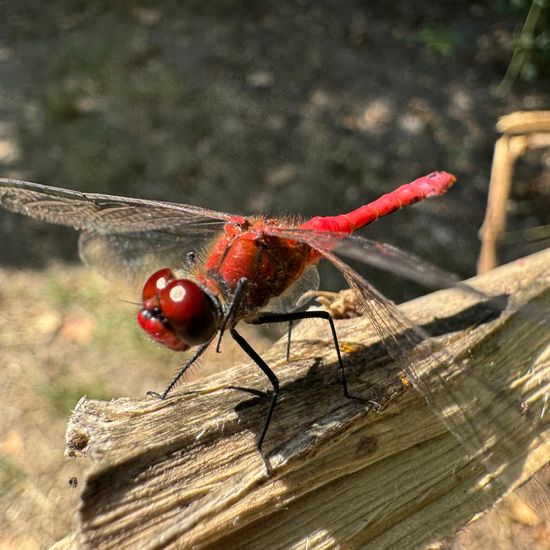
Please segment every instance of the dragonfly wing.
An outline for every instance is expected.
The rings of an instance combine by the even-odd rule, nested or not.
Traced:
[[[138,288],[150,273],[161,267],[172,267],[181,271],[186,265],[186,254],[192,251],[200,253],[206,244],[213,239],[234,216],[197,207],[167,202],[128,198],[109,195],[84,193],[15,180],[0,179],[0,205],[10,210],[44,221],[69,226],[82,231],[79,244],[80,254],[84,262],[108,278],[121,277]]]
[[[267,230],[272,234],[281,236],[306,243],[320,251],[330,251],[338,255],[370,265],[396,274],[432,288],[442,288],[456,286],[468,287],[460,282],[460,278],[456,275],[427,262],[419,257],[404,251],[386,243],[377,242],[361,236],[325,231],[302,229],[285,229],[274,227]]]
[[[407,377],[424,398],[431,409],[461,444],[471,459],[480,461],[495,483],[484,489],[489,505],[502,497],[516,482],[529,447],[536,442],[542,450],[550,422],[550,417],[544,403],[525,414],[522,409],[527,403],[536,402],[539,394],[550,396],[550,381],[543,363],[508,364],[506,368],[506,376],[500,379],[490,373],[496,360],[486,361],[481,357],[464,355],[455,360],[448,349],[426,331],[412,323],[401,311],[385,299],[364,279],[342,260],[329,251],[322,254],[341,271],[363,305],[363,310],[384,342],[390,354],[402,367]],[[502,362],[512,353],[505,352],[505,346],[513,347],[515,343],[503,342],[494,344],[501,353]],[[540,354],[544,355],[547,342],[542,344]],[[533,318],[533,325],[541,322]],[[469,368],[472,362],[477,368]],[[502,376],[502,370],[494,370]],[[456,344],[460,349],[460,340]]]
[[[85,230],[80,233],[79,244],[79,254],[83,262],[108,279],[122,279],[135,289],[140,291],[145,279],[160,268],[169,267],[179,277],[187,277],[192,269],[186,256],[190,252],[200,254],[205,245],[205,239],[198,235],[194,235],[188,238],[160,230],[150,231],[102,234],[92,230]]]
[[[138,231],[168,228],[191,224],[197,228],[207,229],[212,226],[216,231],[223,222],[232,221],[236,216],[193,206],[167,202],[91,193],[86,193],[17,180],[0,178],[0,205],[9,210],[37,219],[78,229],[94,229],[101,232],[115,232]]]
[[[544,411],[532,411],[536,421],[531,422],[521,411],[520,402],[528,402],[539,393],[550,395],[550,383],[541,365],[509,365],[509,377],[498,379],[487,372],[491,365],[479,375],[467,366],[467,361],[459,364],[442,344],[412,322],[392,303],[384,297],[338,255],[342,249],[349,252],[351,245],[339,248],[336,241],[342,236],[329,234],[325,237],[315,232],[290,229],[275,228],[272,233],[284,238],[308,244],[341,271],[362,305],[362,310],[390,354],[434,412],[465,449],[470,457],[478,459],[500,484],[501,491],[513,483],[517,476],[517,471],[510,467],[511,457],[520,460],[522,449],[541,435],[540,423],[549,423],[548,413]],[[472,377],[476,391],[472,392]],[[534,318],[533,323],[542,322]]]

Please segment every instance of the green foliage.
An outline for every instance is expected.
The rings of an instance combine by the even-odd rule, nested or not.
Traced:
[[[503,94],[510,90],[515,81],[519,80],[528,83],[533,81],[537,78],[550,76],[550,0],[506,0],[497,2],[497,7],[505,14],[523,15],[524,21],[523,27],[514,41],[513,48],[513,54],[505,76],[499,88],[500,93]]]
[[[420,30],[417,34],[417,40],[422,43],[430,54],[444,56],[446,57],[454,54],[458,44],[458,38],[456,33],[450,28],[442,26],[433,27],[427,26]]]

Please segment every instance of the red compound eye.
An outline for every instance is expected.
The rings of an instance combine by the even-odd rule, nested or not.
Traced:
[[[138,323],[147,334],[156,341],[175,351],[186,351],[190,346],[181,340],[162,320],[146,309],[142,309],[137,316]]]
[[[168,268],[164,268],[151,275],[145,284],[142,292],[143,306],[137,317],[140,326],[155,340],[174,350],[183,351],[194,345],[205,343],[215,334],[220,322],[220,316],[213,299],[198,285],[192,281],[185,279],[174,279],[174,273]]]
[[[200,314],[204,307],[205,297],[204,293],[200,287],[192,281],[184,279],[177,279],[169,282],[159,293],[160,305],[162,312],[170,323],[177,324],[186,323],[191,319],[196,317]]]
[[[157,271],[149,277],[144,286],[142,293],[142,298],[144,303],[157,297],[161,291],[166,287],[168,283],[174,279],[174,273],[168,268],[164,268]]]
[[[159,293],[160,310],[176,334],[184,341],[192,345],[196,345],[207,341],[216,331],[219,325],[219,315],[211,298],[203,291],[201,287],[192,281],[185,279],[176,279],[168,283]]]

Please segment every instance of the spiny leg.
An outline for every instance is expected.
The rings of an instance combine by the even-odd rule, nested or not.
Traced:
[[[186,371],[191,367],[207,348],[210,344],[211,340],[201,346],[196,350],[194,355],[181,367],[162,393],[160,393],[153,391],[148,391],[146,395],[149,395],[161,399],[165,399],[166,397],[177,384]]]
[[[262,445],[266,435],[273,413],[278,398],[279,390],[279,381],[277,377],[261,357],[239,333],[233,328],[229,330],[233,338],[266,375],[270,381],[273,387],[273,393],[262,431],[256,442],[257,447],[263,459],[267,469],[269,470],[269,466],[262,451]]]
[[[289,356],[290,344],[290,340],[292,323],[297,320],[317,318],[327,320],[329,323],[337,356],[342,379],[342,383],[345,397],[352,398],[348,392],[347,383],[336,331],[333,319],[327,311],[306,311],[304,312],[272,313],[263,313],[258,317],[250,322],[257,325],[266,323],[289,322],[289,332],[287,344],[287,361]]]
[[[286,360],[289,361],[290,359],[290,353],[291,341],[293,325],[293,320],[289,320],[288,323],[287,341],[286,356]]]
[[[220,347],[223,334],[226,329],[229,322],[238,310],[244,290],[248,282],[248,279],[244,277],[239,279],[234,293],[233,294],[231,301],[223,318],[219,330],[219,337],[216,348],[216,352],[219,353],[220,351]]]

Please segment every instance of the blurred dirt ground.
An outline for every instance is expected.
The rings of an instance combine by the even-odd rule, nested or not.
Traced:
[[[510,89],[497,95],[531,2],[495,0],[468,3],[323,1],[134,2],[0,2],[0,175],[85,190],[178,201],[231,212],[315,215],[341,213],[434,169],[456,172],[459,182],[447,196],[399,212],[369,228],[368,237],[394,243],[465,277],[474,272],[498,116],[517,110],[549,109],[550,40],[538,26],[533,32],[520,73]],[[64,425],[81,395],[105,399],[122,396],[142,396],[147,390],[162,388],[180,363],[178,356],[146,341],[134,322],[136,295],[77,266],[75,233],[29,221],[2,211],[0,215],[0,400],[0,548],[43,548],[70,532],[80,489],[69,486],[69,479],[78,475],[83,465],[64,462]],[[509,501],[448,544],[451,548],[549,548],[549,531],[517,502]],[[509,228],[522,234],[529,227],[550,223],[550,154],[542,150],[528,154],[518,165],[509,210]],[[369,278],[394,300],[401,301],[420,292],[416,286],[371,271]],[[232,363],[235,351],[226,338],[223,355],[210,354],[194,377]],[[501,252],[504,260],[530,253],[539,245],[520,240]],[[252,335],[259,348],[269,345],[266,334]],[[340,282],[327,277],[322,287],[335,289]],[[547,10],[541,20],[550,28]]]

